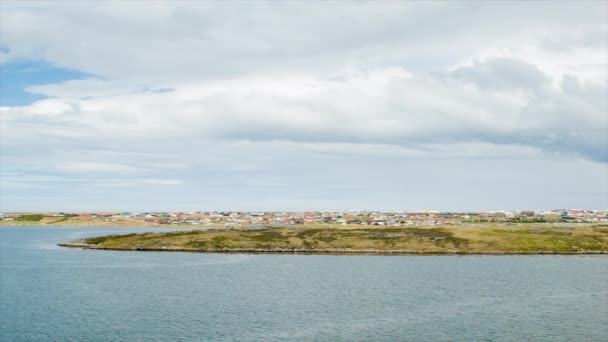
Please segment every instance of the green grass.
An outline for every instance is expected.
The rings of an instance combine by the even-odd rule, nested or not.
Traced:
[[[45,223],[47,224],[54,224],[67,221],[70,218],[68,217],[62,217],[58,219],[50,222]]]
[[[566,228],[552,226],[544,224],[529,224],[512,226],[488,225],[469,227],[457,226],[430,228],[403,228],[362,226],[355,228],[306,228],[290,229],[284,228],[257,230],[182,231],[178,232],[117,235],[85,239],[86,243],[93,245],[97,248],[120,249],[175,249],[207,251],[222,250],[252,250],[314,252],[333,252],[348,251],[381,252],[385,251],[396,252],[459,253],[570,253],[599,252],[608,253],[608,229],[604,227],[588,227],[574,226]]]
[[[30,221],[34,222],[41,221],[45,216],[46,215],[38,214],[30,214],[26,215],[21,215],[15,218],[15,221]]]
[[[146,233],[142,234],[130,233],[132,234],[117,235],[113,235],[97,237],[88,238],[84,239],[84,242],[88,244],[97,245],[109,241],[118,241],[132,237],[137,237],[141,239],[145,238]]]

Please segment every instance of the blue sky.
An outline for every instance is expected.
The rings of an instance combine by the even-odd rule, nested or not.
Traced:
[[[177,210],[509,210],[608,207],[608,163],[607,72],[608,4],[604,2],[366,2],[341,2],[320,4],[256,2],[160,2],[112,1],[89,3],[1,2],[0,43],[0,112],[2,116],[0,167],[0,211]]]
[[[39,85],[58,83],[69,80],[76,80],[89,78],[92,76],[85,73],[77,71],[53,66],[45,61],[22,60],[3,63],[0,72],[0,78],[2,85],[0,88],[0,95],[2,106],[21,106],[30,104],[38,100],[46,98],[46,96],[27,91],[28,87]]]

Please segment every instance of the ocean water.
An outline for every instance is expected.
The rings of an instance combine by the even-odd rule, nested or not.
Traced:
[[[606,341],[608,337],[608,256],[366,256],[268,255],[98,251],[61,248],[56,243],[81,237],[151,230],[138,228],[4,227],[0,230],[0,341],[366,341]]]

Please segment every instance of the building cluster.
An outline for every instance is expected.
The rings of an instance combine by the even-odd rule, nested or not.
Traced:
[[[567,222],[590,223],[608,223],[608,210],[587,210],[557,209],[544,211],[501,211],[464,213],[460,212],[439,212],[435,211],[401,212],[345,211],[270,212],[243,212],[239,211],[213,212],[202,211],[190,212],[131,212],[109,213],[55,213],[46,215],[61,217],[87,218],[102,221],[134,220],[154,224],[164,224],[221,225],[228,227],[251,226],[321,225],[325,224],[338,225],[361,225],[400,226],[426,226],[483,222]],[[16,213],[0,214],[0,219],[9,221],[18,218],[21,214]]]

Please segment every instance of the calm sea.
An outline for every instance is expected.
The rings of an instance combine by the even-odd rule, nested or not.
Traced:
[[[152,230],[126,228],[0,227],[0,341],[273,341],[282,340],[329,341],[606,341],[608,334],[608,256],[356,256],[219,254],[98,251],[60,248],[55,243],[87,236]]]

